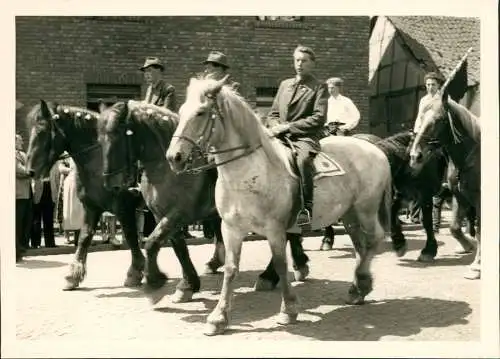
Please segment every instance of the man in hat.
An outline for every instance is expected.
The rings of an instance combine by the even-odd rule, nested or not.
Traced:
[[[147,103],[165,107],[174,112],[177,110],[176,105],[175,87],[167,83],[162,77],[164,69],[164,66],[158,57],[148,57],[145,61],[144,65],[139,69],[143,71],[145,80],[148,85],[147,91],[144,100]]]
[[[320,150],[319,140],[326,120],[327,103],[328,95],[326,85],[315,78],[312,73],[314,69],[316,57],[312,49],[304,46],[298,46],[293,54],[296,76],[282,81],[268,116],[267,122],[273,135],[279,138],[288,135],[298,151],[296,159],[302,181],[303,207],[297,216],[297,225],[304,225],[310,223],[312,215],[313,199],[313,172],[313,158]]]
[[[208,55],[207,59],[203,63],[205,66],[205,76],[217,80],[224,78],[228,73],[229,66],[227,58],[225,54],[219,51],[211,51]],[[236,82],[231,79],[228,79],[228,83],[236,90],[240,89],[239,88],[240,84]]]
[[[353,129],[358,125],[360,118],[360,112],[350,98],[346,97],[342,93],[344,81],[338,77],[331,77],[326,82],[330,96],[328,99],[327,114],[326,125],[333,124],[336,122],[341,122],[346,124],[339,126],[339,134],[343,135],[347,135],[351,134]]]

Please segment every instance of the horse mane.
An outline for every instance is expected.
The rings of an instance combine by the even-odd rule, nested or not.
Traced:
[[[64,119],[72,121],[76,128],[86,127],[89,123],[94,125],[99,117],[99,113],[93,111],[85,108],[73,106],[58,105],[55,112],[56,114],[65,116]]]
[[[387,154],[393,154],[397,155],[401,158],[405,158],[407,155],[407,149],[410,143],[412,136],[410,131],[402,131],[379,141],[375,144],[379,147]]]
[[[153,104],[148,104],[141,101],[129,100],[126,105],[134,117],[140,124],[144,124],[155,133],[157,133],[158,129],[164,134],[172,136],[179,122],[179,118],[178,114],[164,107],[157,106]]]
[[[94,123],[98,119],[99,115],[98,113],[85,108],[73,106],[60,105],[54,102],[46,102],[48,107],[57,115],[64,121],[72,121],[75,127],[85,127],[89,123]],[[32,108],[27,115],[27,123],[30,128],[35,124],[37,119],[41,114],[41,106],[39,103],[32,107]],[[76,114],[80,114],[79,116]]]
[[[478,143],[480,142],[481,132],[479,120],[479,117],[476,116],[465,107],[462,105],[450,99],[448,101],[449,107],[455,119],[457,119],[468,133],[473,140]]]

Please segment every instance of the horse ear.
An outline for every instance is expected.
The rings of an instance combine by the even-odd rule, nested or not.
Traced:
[[[443,105],[446,106],[448,105],[449,94],[446,88],[443,88],[441,92],[441,100]]]
[[[215,86],[213,87],[211,91],[213,94],[217,94],[226,83],[227,85],[230,76],[228,73],[225,77],[218,81],[217,82]]]
[[[46,102],[42,99],[40,101],[40,110],[43,117],[44,118],[49,118],[51,115],[49,108]]]

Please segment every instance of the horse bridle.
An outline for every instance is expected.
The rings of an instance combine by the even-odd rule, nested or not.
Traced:
[[[260,142],[257,146],[252,147],[249,145],[243,145],[221,150],[217,150],[209,144],[215,129],[215,123],[219,120],[224,128],[224,119],[216,100],[216,95],[211,93],[204,95],[213,102],[210,108],[209,118],[199,136],[198,140],[193,140],[192,138],[182,135],[178,135],[172,136],[186,141],[193,145],[194,149],[188,158],[188,163],[192,163],[198,159],[204,159],[204,161],[209,163],[193,168],[187,168],[177,173],[197,174],[210,169],[216,168],[249,155],[261,147],[263,146]],[[238,150],[245,150],[243,153],[221,162],[210,161],[210,156],[237,151]],[[208,131],[208,137],[204,140],[205,136]],[[197,153],[196,157],[192,154]]]

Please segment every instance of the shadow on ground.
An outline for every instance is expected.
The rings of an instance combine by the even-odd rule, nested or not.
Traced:
[[[377,341],[386,336],[405,337],[416,335],[426,328],[433,328],[446,327],[454,325],[465,325],[469,322],[466,318],[472,311],[468,303],[463,302],[417,297],[418,298],[395,299],[367,304],[363,306],[343,306],[326,314],[313,314],[320,317],[320,321],[300,321],[295,325],[284,327],[278,326],[267,329],[244,330],[236,329],[231,332],[239,332],[266,333],[278,331],[282,331],[323,341]]]
[[[442,256],[438,254],[433,262],[419,262],[415,260],[411,259],[407,259],[403,258],[399,259],[398,266],[413,268],[430,268],[434,267],[455,266],[466,266],[473,262],[474,254],[452,255],[444,255]]]
[[[400,299],[392,299],[369,303],[362,306],[349,306],[344,303],[350,283],[343,281],[336,281],[311,279],[294,287],[300,302],[299,308],[302,313],[314,316],[314,321],[308,316],[302,319],[299,313],[299,323],[285,327],[276,325],[271,328],[253,328],[252,323],[270,318],[276,315],[280,309],[281,297],[279,291],[263,292],[246,291],[242,293],[235,293],[233,303],[232,324],[245,329],[233,328],[228,333],[248,332],[255,333],[280,332],[285,331],[293,334],[326,341],[335,340],[354,340],[375,341],[386,336],[406,337],[420,333],[425,328],[443,327],[468,324],[467,317],[472,311],[468,303],[460,301],[454,301],[419,297]],[[157,310],[157,312],[187,314],[182,320],[193,323],[205,323],[207,316],[217,304],[217,299],[205,299],[205,310],[182,309],[178,307],[172,308],[167,305]],[[236,281],[236,288],[251,287],[258,272],[245,272]],[[204,282],[206,287],[218,289],[217,281],[208,280]],[[323,313],[316,311],[317,307],[329,308],[331,312]]]

